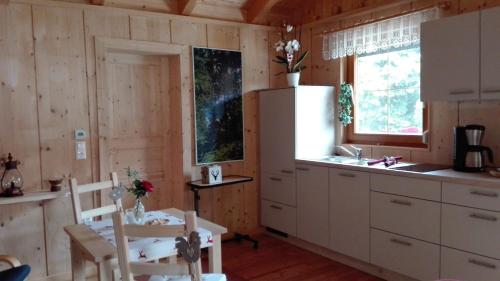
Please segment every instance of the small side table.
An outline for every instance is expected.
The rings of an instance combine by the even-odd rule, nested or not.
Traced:
[[[228,185],[239,184],[241,183],[253,181],[253,178],[251,177],[236,175],[230,175],[228,176],[224,176],[222,182],[213,184],[204,184],[201,180],[193,181],[186,183],[190,186],[194,196],[194,207],[197,214],[199,217],[199,202],[201,198],[198,192],[203,189],[210,189]],[[235,232],[233,238],[229,240],[239,241],[244,240],[248,241],[253,243],[253,248],[257,249],[259,244],[257,240],[253,239],[248,235],[246,235]]]

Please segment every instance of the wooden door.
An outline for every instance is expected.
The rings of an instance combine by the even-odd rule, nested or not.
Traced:
[[[105,114],[108,124],[102,124],[100,118],[100,138],[108,138],[100,143],[100,150],[104,150],[100,155],[106,159],[100,159],[101,171],[109,170],[118,172],[120,181],[128,184],[126,170],[127,166],[139,171],[142,178],[150,181],[155,185],[156,189],[150,199],[144,201],[147,207],[160,207],[160,202],[154,202],[161,198],[160,191],[165,188],[168,156],[166,152],[168,123],[168,102],[167,59],[160,56],[150,56],[120,53],[108,53],[106,57],[105,74],[105,89],[99,93],[104,96],[99,99],[100,116]],[[125,206],[131,206],[133,196],[125,196]],[[162,207],[167,207],[163,203]]]
[[[451,17],[423,23],[421,37],[421,100],[426,101],[446,100],[452,101],[479,100],[479,94],[479,12],[473,12],[457,16]]]
[[[481,99],[484,100],[500,99],[500,57],[497,52],[500,48],[500,40],[499,36],[500,32],[500,8],[485,9],[481,13]]]
[[[323,167],[304,165],[299,165],[296,167],[297,193],[297,236],[302,239],[307,241],[324,247],[328,247],[329,235],[329,216],[328,212],[329,208],[328,202],[329,184],[328,167]]]

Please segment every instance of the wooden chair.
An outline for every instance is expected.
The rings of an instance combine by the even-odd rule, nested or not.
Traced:
[[[111,189],[114,187],[118,187],[119,183],[117,173],[113,171],[110,175],[111,180],[82,185],[78,185],[75,178],[70,178],[70,186],[72,198],[73,206],[73,210],[75,221],[78,225],[84,222],[84,220],[105,215],[109,215],[117,211],[122,209],[121,200],[117,200],[113,204],[93,209],[82,211],[80,199],[80,194],[97,191],[101,191],[103,197],[108,195],[104,193],[108,190],[106,189]]]
[[[0,263],[4,263],[8,264],[10,268],[6,269],[7,270],[0,271],[0,280],[5,281],[22,281],[26,280],[31,270],[30,265],[22,265],[18,259],[11,256],[4,255],[0,255]]]
[[[116,212],[112,215],[114,225],[118,256],[118,261],[122,277],[122,281],[134,281],[134,275],[144,276],[145,274],[150,276],[150,281],[227,281],[225,274],[202,274],[201,265],[201,261],[199,257],[200,249],[198,243],[196,249],[191,243],[191,250],[186,253],[196,252],[199,254],[191,256],[190,263],[178,258],[179,263],[175,264],[136,262],[130,260],[128,240],[129,237],[140,238],[154,237],[155,238],[190,237],[192,233],[196,236],[197,225],[196,214],[193,210],[185,213],[185,225],[136,225],[124,224],[124,217],[122,212]],[[181,252],[182,256],[189,260],[185,257],[185,253]]]
[[[122,210],[122,205],[120,199],[109,205],[83,211],[81,207],[80,195],[86,193],[97,191],[101,191],[101,196],[107,196],[107,193],[111,191],[111,189],[119,185],[118,177],[116,171],[109,174],[111,180],[81,185],[78,185],[76,178],[70,178],[70,184],[71,196],[73,204],[73,210],[75,222],[78,224],[82,224],[85,220],[106,215],[110,215],[117,211]],[[107,272],[106,267],[103,262],[95,263],[98,273],[98,280],[101,281],[119,280],[119,272],[118,268],[113,269],[112,272]],[[88,259],[88,261],[93,262],[92,260]]]

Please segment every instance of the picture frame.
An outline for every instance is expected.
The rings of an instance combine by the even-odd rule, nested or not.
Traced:
[[[195,136],[195,159],[196,165],[202,165],[233,161],[244,161],[244,153],[243,92],[242,85],[243,77],[242,56],[240,51],[199,47],[192,47],[193,65],[193,85]]]

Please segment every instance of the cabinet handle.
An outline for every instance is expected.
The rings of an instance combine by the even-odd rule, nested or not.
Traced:
[[[479,191],[475,190],[474,191],[470,191],[471,196],[472,195],[483,196],[496,198],[498,197],[498,193],[494,192]]]
[[[474,91],[472,90],[457,90],[449,92],[449,95],[469,95],[474,93]]]
[[[474,259],[473,260],[472,258],[468,260],[469,263],[483,267],[491,269],[495,269],[498,267],[495,265],[487,262],[481,261]]]
[[[394,199],[390,201],[391,203],[407,206],[412,206],[412,202],[408,201],[401,200],[395,199]]]
[[[273,177],[269,177],[270,180],[280,182],[283,180],[281,178]]]
[[[279,206],[274,205],[270,205],[270,209],[271,208],[278,210],[282,210],[283,208]]]
[[[293,174],[294,172],[291,170],[281,170],[281,173],[289,174]]]
[[[482,93],[489,94],[495,94],[500,93],[500,89],[489,89],[487,90],[482,90]]]
[[[498,219],[494,216],[486,215],[477,213],[473,213],[469,215],[471,216],[469,217],[477,219],[485,220],[493,222],[496,222]]]
[[[296,170],[305,171],[310,171],[310,169],[305,167],[296,167]]]
[[[340,173],[337,175],[344,177],[354,178],[357,177],[353,174],[344,173]]]
[[[406,246],[412,246],[412,243],[398,239],[394,238],[391,238],[390,241],[394,243]]]

